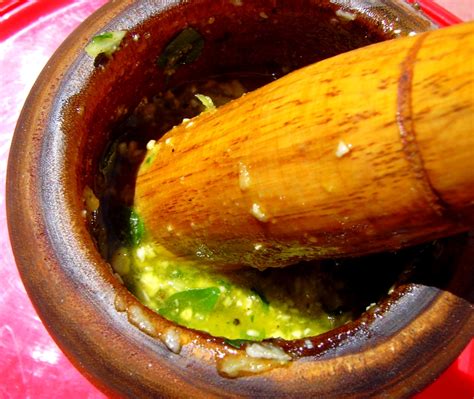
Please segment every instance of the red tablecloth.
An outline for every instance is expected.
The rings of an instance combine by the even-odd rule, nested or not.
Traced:
[[[38,74],[53,52],[66,36],[86,17],[107,1],[105,0],[0,0],[0,226],[0,343],[0,398],[82,398],[105,398],[102,394],[83,377],[70,363],[58,348],[46,331],[29,300],[17,272],[10,246],[6,225],[4,188],[8,153],[15,124],[24,101]],[[455,363],[432,385],[419,395],[418,399],[442,398],[447,399],[474,399],[474,346],[472,342]],[[464,19],[474,19],[474,0],[439,0],[438,2]],[[428,0],[419,0],[420,5],[425,2],[428,9],[434,5]],[[452,16],[441,12],[443,18],[453,21]],[[430,11],[439,14],[440,10],[435,7]]]

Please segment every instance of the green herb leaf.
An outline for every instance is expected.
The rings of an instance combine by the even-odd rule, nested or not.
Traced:
[[[99,35],[94,36],[89,44],[85,48],[86,53],[92,58],[96,58],[100,54],[104,54],[108,56],[112,55],[118,48],[126,33],[126,31],[114,31],[110,32],[106,32]]]
[[[224,342],[229,345],[238,349],[239,349],[245,344],[252,341],[241,339],[225,339]]]
[[[188,290],[179,292],[171,296],[164,302],[164,306],[159,309],[158,312],[165,317],[173,321],[180,322],[184,324],[190,320],[186,320],[187,316],[192,317],[192,315],[197,313],[204,316],[210,313],[214,308],[220,296],[220,290],[216,287],[210,287],[208,288]]]
[[[216,108],[211,97],[201,94],[196,94],[195,96],[203,105],[205,107],[205,111],[213,110]]]
[[[165,74],[170,75],[174,73],[179,66],[192,63],[199,57],[204,46],[204,40],[200,33],[192,28],[186,28],[177,35],[166,47],[161,55],[157,58],[157,65],[165,70]]]
[[[136,247],[140,244],[144,234],[145,230],[144,224],[141,218],[136,212],[136,211],[132,209],[130,210],[129,225],[129,240],[132,246]]]
[[[115,232],[122,245],[128,247],[135,247],[139,246],[145,234],[145,226],[139,214],[133,209],[124,205],[119,204],[107,209],[107,213],[111,224],[111,231]]]

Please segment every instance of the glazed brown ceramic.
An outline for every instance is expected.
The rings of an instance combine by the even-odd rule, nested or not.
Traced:
[[[269,68],[269,62],[297,67],[345,50],[402,33],[431,29],[431,24],[401,2],[377,1],[262,1],[134,1],[111,2],[87,20],[59,49],[42,73],[26,103],[16,130],[8,170],[8,218],[14,252],[25,286],[46,326],[59,345],[78,368],[99,387],[109,394],[133,397],[372,397],[406,397],[424,387],[449,365],[470,339],[474,328],[472,260],[474,256],[474,238],[469,235],[451,239],[441,245],[433,263],[439,271],[431,281],[399,286],[388,301],[364,315],[356,322],[312,340],[314,349],[305,351],[295,342],[276,342],[290,353],[304,356],[288,365],[261,374],[234,379],[225,378],[218,373],[216,366],[226,354],[238,352],[220,340],[175,326],[140,305],[113,274],[111,268],[100,256],[84,222],[82,194],[85,184],[92,185],[99,158],[117,121],[144,97],[161,89],[165,81],[163,74],[155,65],[155,60],[172,37],[186,26],[193,26],[203,34],[207,43],[202,55],[196,62],[180,69],[172,76],[170,85],[194,76],[207,76],[246,66]],[[129,31],[120,50],[101,67],[84,53],[84,47],[96,33],[118,29]],[[160,339],[170,328],[179,333],[184,344],[179,353],[171,352]],[[359,15],[355,21],[337,19],[335,13],[342,3],[344,10]],[[307,48],[319,48],[318,54],[307,52]]]

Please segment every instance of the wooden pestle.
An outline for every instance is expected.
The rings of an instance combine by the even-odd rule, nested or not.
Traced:
[[[201,259],[221,267],[248,265],[260,268],[284,266],[302,260],[358,255],[387,250],[392,250],[468,230],[474,225],[474,22],[377,44],[343,54],[303,68],[223,106],[215,111],[207,111],[173,129],[161,138],[149,152],[139,171],[136,185],[135,206],[152,238],[176,254]]]

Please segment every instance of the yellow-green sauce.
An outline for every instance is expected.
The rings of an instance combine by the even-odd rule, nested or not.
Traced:
[[[290,285],[286,280],[286,286],[278,287],[282,272],[270,271],[266,273],[255,270],[245,270],[229,274],[208,269],[194,262],[176,258],[162,247],[146,241],[135,248],[122,247],[116,250],[111,260],[113,268],[122,278],[131,291],[147,306],[168,319],[188,327],[226,338],[258,341],[267,338],[298,339],[304,337],[316,335],[329,330],[349,320],[349,315],[341,311],[336,317],[323,309],[323,303],[316,297],[327,291],[313,292],[319,288],[318,270],[314,269],[310,274],[313,280],[308,282],[308,272],[301,276],[295,275]]]

